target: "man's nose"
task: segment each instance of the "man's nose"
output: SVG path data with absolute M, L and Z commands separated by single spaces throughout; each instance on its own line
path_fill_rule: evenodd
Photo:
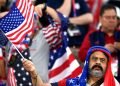
M 101 64 L 100 59 L 97 59 L 96 63 L 100 64 L 100 62 Z

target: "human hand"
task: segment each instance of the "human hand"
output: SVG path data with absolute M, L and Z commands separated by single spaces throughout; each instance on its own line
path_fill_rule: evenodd
M 7 13 L 8 14 L 7 10 L 6 12 L 4 12 L 0 13 L 0 18 L 4 17 Z
M 120 50 L 120 42 L 115 42 L 114 45 L 114 47 L 118 50 Z
M 34 65 L 30 60 L 24 59 L 23 58 L 22 64 L 23 62 L 23 66 L 26 70 L 26 71 L 30 72 L 31 76 L 33 77 L 37 75 L 37 73 Z
M 44 9 L 45 4 L 38 4 L 40 5 L 35 6 L 35 12 L 39 15 L 37 16 L 42 17 L 43 13 L 42 12 L 43 7 Z
M 115 52 L 117 52 L 117 50 L 114 45 L 115 44 L 106 44 L 105 47 L 106 48 L 112 53 Z

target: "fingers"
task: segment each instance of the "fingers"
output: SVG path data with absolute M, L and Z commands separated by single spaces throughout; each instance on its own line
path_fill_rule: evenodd
M 22 64 L 23 62 L 23 66 L 27 71 L 31 72 L 35 70 L 35 68 L 33 64 L 30 60 L 24 59 L 23 58 Z
M 35 6 L 35 12 L 37 13 L 39 17 L 42 17 L 42 10 L 41 6 L 37 5 L 39 6 Z

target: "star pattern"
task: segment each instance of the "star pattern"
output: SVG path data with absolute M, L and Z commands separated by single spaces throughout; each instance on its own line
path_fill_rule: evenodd
M 12 66 L 14 69 L 14 73 L 16 78 L 17 86 L 32 86 L 31 78 L 29 72 L 28 72 L 23 68 L 22 61 L 21 63 L 22 58 L 18 53 L 16 56 L 16 60 L 15 61 L 12 65 Z M 25 58 L 30 59 L 29 57 L 30 57 L 29 49 L 26 49 L 26 50 L 22 52 L 22 54 Z

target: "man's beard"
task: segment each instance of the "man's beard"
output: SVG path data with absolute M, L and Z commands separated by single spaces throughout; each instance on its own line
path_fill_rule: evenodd
M 104 73 L 103 68 L 102 67 L 98 65 L 94 65 L 91 69 L 89 67 L 89 74 L 97 78 L 99 78 L 103 77 Z M 93 68 L 97 67 L 101 69 L 100 70 L 96 70 Z

